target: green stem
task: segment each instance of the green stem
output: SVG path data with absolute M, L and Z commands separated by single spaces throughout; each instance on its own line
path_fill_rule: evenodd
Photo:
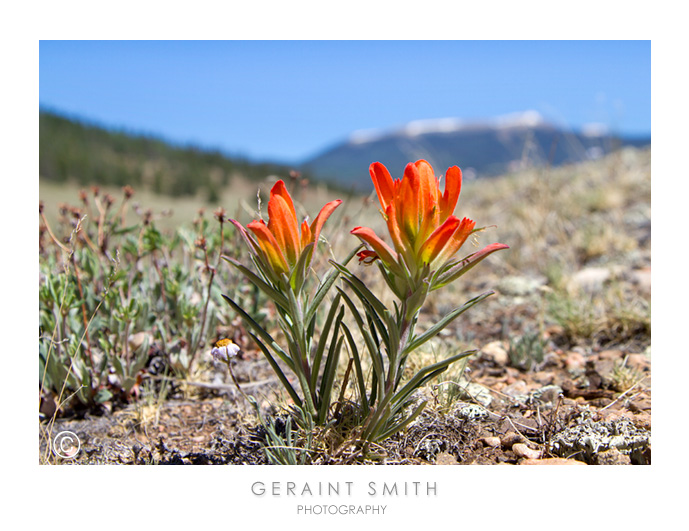
M 298 294 L 294 293 L 289 283 L 286 289 L 288 296 L 290 311 L 289 320 L 285 320 L 286 325 L 292 338 L 295 351 L 292 355 L 295 368 L 303 393 L 308 413 L 312 415 L 317 415 L 317 410 L 315 405 L 317 401 L 314 391 L 309 384 L 311 377 L 311 373 L 308 356 L 308 348 L 309 342 L 305 332 L 305 324 L 303 320 L 303 314 L 302 307 L 298 298 Z

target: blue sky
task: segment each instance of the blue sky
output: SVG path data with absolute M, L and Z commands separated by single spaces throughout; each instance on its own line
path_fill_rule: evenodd
M 213 148 L 254 158 L 297 163 L 344 139 L 356 130 L 390 128 L 410 121 L 450 117 L 477 120 L 528 110 L 537 110 L 548 120 L 577 129 L 589 123 L 601 123 L 618 133 L 649 136 L 651 129 L 651 41 L 41 41 L 39 48 L 39 96 L 40 106 L 115 128 L 156 135 L 175 142 Z

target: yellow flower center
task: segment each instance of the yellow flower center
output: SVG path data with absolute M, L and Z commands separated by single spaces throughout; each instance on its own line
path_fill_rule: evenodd
M 233 344 L 233 341 L 229 339 L 221 339 L 214 345 L 219 348 L 229 346 L 227 345 Z

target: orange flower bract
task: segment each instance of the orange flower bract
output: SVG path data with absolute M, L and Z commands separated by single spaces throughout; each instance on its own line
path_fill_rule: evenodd
M 310 224 L 305 220 L 299 225 L 293 201 L 283 181 L 279 179 L 271 189 L 268 205 L 268 213 L 269 219 L 267 224 L 262 220 L 254 220 L 246 226 L 255 235 L 255 240 L 251 239 L 238 222 L 231 220 L 240 229 L 255 252 L 261 255 L 274 272 L 278 274 L 289 273 L 299 260 L 306 247 L 317 242 L 322 228 L 327 219 L 342 202 L 341 200 L 331 201 L 323 207 L 314 221 Z
M 456 165 L 446 171 L 444 191 L 440 191 L 440 184 L 430 164 L 423 159 L 407 165 L 402 180 L 394 180 L 385 166 L 379 162 L 371 164 L 369 171 L 381 205 L 381 211 L 385 220 L 394 248 L 390 247 L 369 228 L 357 227 L 351 231 L 372 249 L 359 253 L 360 262 L 371 263 L 377 256 L 389 271 L 398 276 L 403 276 L 407 271 L 413 278 L 427 266 L 433 271 L 443 266 L 457 253 L 475 228 L 475 222 L 467 218 L 460 219 L 453 214 L 462 188 L 462 172 Z M 508 247 L 501 244 L 493 244 L 490 252 Z

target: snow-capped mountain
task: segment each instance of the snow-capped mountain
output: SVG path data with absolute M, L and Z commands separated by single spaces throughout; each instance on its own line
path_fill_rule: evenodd
M 363 130 L 353 132 L 348 139 L 334 146 L 304 163 L 301 168 L 315 177 L 357 190 L 367 190 L 371 186 L 368 168 L 371 162 L 379 161 L 386 165 L 394 176 L 400 176 L 406 163 L 422 158 L 428 160 L 438 173 L 443 173 L 449 166 L 458 165 L 463 171 L 465 178 L 493 176 L 531 166 L 558 165 L 598 158 L 624 145 L 650 145 L 650 138 L 620 138 L 610 135 L 602 125 L 591 124 L 577 133 L 549 123 L 536 111 L 526 111 L 479 122 L 474 122 L 453 118 L 413 121 L 391 130 Z

